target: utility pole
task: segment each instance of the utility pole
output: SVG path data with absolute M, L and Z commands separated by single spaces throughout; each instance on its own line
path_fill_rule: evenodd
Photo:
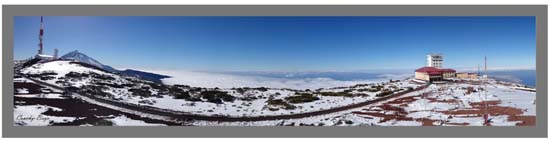
M 480 71 L 480 65 L 478 63 L 477 68 L 477 74 L 478 76 L 482 76 L 481 72 Z
M 489 117 L 488 108 L 488 104 L 487 99 L 488 101 L 487 94 L 486 80 L 487 78 L 487 59 L 485 55 L 484 61 L 485 67 L 484 65 L 484 70 L 483 81 L 482 81 L 484 88 L 485 98 L 484 103 L 485 107 L 484 118 L 484 124 L 485 126 L 489 126 Z

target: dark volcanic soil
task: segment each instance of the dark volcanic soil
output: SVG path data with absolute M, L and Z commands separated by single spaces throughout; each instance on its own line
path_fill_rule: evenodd
M 159 124 L 163 124 L 171 126 L 181 126 L 183 125 L 170 122 L 145 118 L 138 116 L 124 113 L 106 108 L 91 104 L 78 99 L 66 98 L 68 99 L 55 99 L 33 98 L 14 97 L 14 105 L 44 105 L 56 107 L 64 110 L 58 111 L 49 110 L 42 114 L 52 116 L 75 117 L 80 117 L 72 122 L 64 123 L 56 123 L 52 126 L 73 126 L 86 125 L 103 126 L 107 126 L 112 125 L 106 119 L 113 118 L 117 116 L 124 115 L 129 118 L 136 120 L 140 120 L 148 123 Z
M 128 114 L 96 105 L 83 101 L 79 99 L 75 99 L 70 97 L 65 97 L 65 99 L 56 99 L 36 98 L 14 97 L 14 105 L 45 105 L 59 108 L 64 110 L 60 111 L 56 111 L 50 110 L 42 114 L 50 116 L 75 117 L 79 118 L 72 122 L 64 123 L 54 123 L 53 126 L 75 126 L 84 125 L 105 126 L 109 126 L 113 123 L 105 119 L 110 119 L 119 116 L 124 115 L 129 118 L 135 120 L 139 120 L 143 121 L 147 123 L 158 124 L 163 124 L 171 126 L 185 126 L 180 124 L 147 118 L 141 117 L 136 115 Z M 28 94 L 34 94 L 49 93 L 43 87 L 35 83 L 25 82 L 14 82 L 14 89 L 22 88 L 26 88 L 29 92 Z M 14 93 L 15 95 L 19 95 L 18 93 Z
M 41 93 L 41 88 L 45 88 L 41 86 L 34 83 L 22 82 L 14 82 L 14 86 L 15 90 L 19 88 L 23 88 L 27 89 L 29 94 L 34 94 Z M 14 93 L 17 94 L 18 94 L 16 90 Z

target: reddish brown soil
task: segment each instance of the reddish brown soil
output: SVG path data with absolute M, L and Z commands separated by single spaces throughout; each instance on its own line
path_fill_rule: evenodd
M 404 97 L 397 99 L 396 99 L 392 101 L 387 102 L 387 104 L 398 104 L 409 103 L 415 101 L 417 100 L 415 99 L 419 96 L 407 96 L 409 97 Z
M 401 107 L 404 107 L 409 103 L 416 101 L 419 96 L 408 96 L 406 97 L 398 98 L 387 102 L 381 105 L 374 107 L 377 107 L 377 109 L 363 109 L 362 111 L 358 111 L 352 112 L 352 113 L 360 115 L 365 115 L 382 118 L 382 120 L 378 122 L 380 123 L 392 120 L 405 121 L 417 121 L 422 122 L 424 126 L 430 126 L 434 122 L 433 120 L 425 119 L 414 119 L 410 117 L 406 117 L 408 113 Z M 400 105 L 399 107 L 393 106 L 391 105 L 395 104 Z M 379 112 L 381 111 L 386 111 L 384 112 Z M 390 112 L 394 112 L 392 113 L 390 115 Z M 383 110 L 378 110 L 381 109 Z
M 437 120 L 425 119 L 427 118 L 423 118 L 415 120 L 418 121 L 422 122 L 422 125 L 425 126 L 434 126 L 433 123 Z
M 410 96 L 404 97 L 389 101 L 381 105 L 374 106 L 383 110 L 375 109 L 364 109 L 361 111 L 356 111 L 351 113 L 362 115 L 365 115 L 383 118 L 379 123 L 384 122 L 392 120 L 405 121 L 416 121 L 421 122 L 423 126 L 434 126 L 433 124 L 436 120 L 427 119 L 423 118 L 418 119 L 414 119 L 406 116 L 408 113 L 402 108 L 408 106 L 406 105 L 410 103 L 417 100 L 417 98 L 423 98 L 427 99 L 431 102 L 459 103 L 459 101 L 454 99 L 450 100 L 436 100 L 438 99 L 427 96 L 431 95 L 435 93 L 430 92 L 417 96 Z M 437 111 L 442 113 L 454 116 L 467 117 L 482 117 L 485 112 L 485 104 L 488 105 L 487 109 L 489 114 L 494 116 L 501 115 L 509 115 L 508 121 L 522 121 L 516 125 L 521 126 L 531 126 L 535 125 L 535 116 L 522 116 L 523 112 L 521 109 L 510 107 L 506 107 L 498 106 L 502 101 L 486 101 L 488 102 L 483 102 L 469 103 L 474 108 L 466 109 L 443 111 Z M 469 125 L 469 123 L 445 123 L 451 125 L 464 126 Z M 385 114 L 391 111 L 395 114 Z M 398 107 L 391 105 L 399 105 Z M 379 111 L 385 111 L 385 113 Z
M 507 107 L 497 106 L 502 101 L 487 101 L 487 111 L 489 115 L 497 116 L 500 115 L 509 115 L 508 120 L 511 121 L 522 121 L 516 125 L 521 126 L 531 126 L 535 125 L 535 121 L 536 117 L 534 116 L 522 116 L 523 112 L 521 109 L 511 107 Z M 475 117 L 482 117 L 485 112 L 485 102 L 478 102 L 474 103 L 470 103 L 470 106 L 471 104 L 473 108 L 469 109 L 465 109 L 450 111 L 443 111 L 442 113 L 446 114 L 455 115 L 470 115 L 472 114 L 477 116 Z
M 473 107 L 484 107 L 485 103 L 486 104 L 490 106 L 493 106 L 497 105 L 501 103 L 501 101 L 486 101 L 482 102 L 474 102 L 469 104 Z
M 536 123 L 536 116 L 510 116 L 508 119 L 508 120 L 513 121 L 521 121 L 523 122 L 519 123 L 515 125 L 522 126 L 534 126 Z

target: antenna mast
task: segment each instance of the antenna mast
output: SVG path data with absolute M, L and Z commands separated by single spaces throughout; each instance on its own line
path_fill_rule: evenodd
M 43 39 L 44 31 L 43 20 L 43 16 L 41 16 L 40 23 L 41 21 L 40 25 L 39 38 L 39 42 L 38 46 L 39 46 L 38 54 L 43 54 Z

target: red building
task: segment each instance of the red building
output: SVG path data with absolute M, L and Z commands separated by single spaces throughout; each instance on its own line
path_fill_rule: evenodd
M 453 78 L 456 77 L 456 70 L 452 69 L 441 69 L 433 67 L 423 67 L 416 70 L 415 71 L 415 78 L 420 80 L 429 81 L 442 81 L 449 78 Z

